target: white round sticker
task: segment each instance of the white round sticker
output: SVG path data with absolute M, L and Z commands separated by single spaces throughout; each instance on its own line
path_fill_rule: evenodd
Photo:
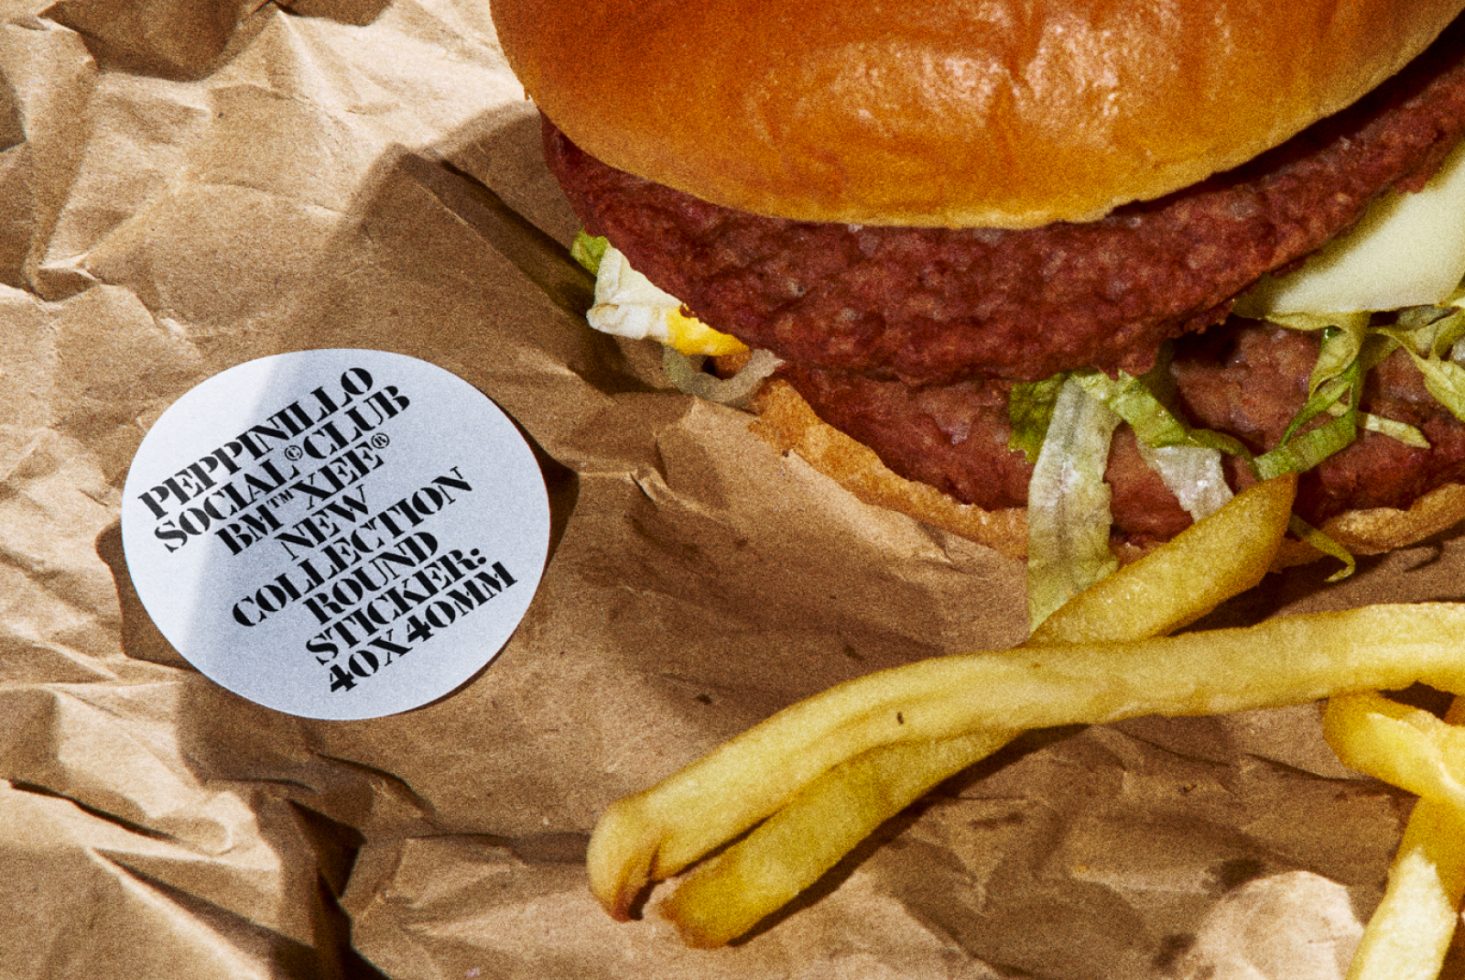
M 127 563 L 141 602 L 168 641 L 203 673 L 237 694 L 283 712 L 321 719 L 364 719 L 404 711 L 449 693 L 494 658 L 521 621 L 541 578 L 550 537 L 548 500 L 537 460 L 512 422 L 483 394 L 448 371 L 416 358 L 374 350 L 313 350 L 266 357 L 233 367 L 191 389 L 162 414 L 140 445 L 123 489 L 122 536 Z

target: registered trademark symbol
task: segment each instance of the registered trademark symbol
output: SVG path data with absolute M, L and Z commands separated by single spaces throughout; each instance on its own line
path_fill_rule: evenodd
M 372 436 L 370 442 L 374 449 L 382 449 L 389 445 L 390 441 L 389 437 L 383 433 L 379 433 Z
M 288 461 L 297 461 L 303 457 L 303 451 L 300 447 L 293 445 L 289 445 L 284 450 L 284 455 Z

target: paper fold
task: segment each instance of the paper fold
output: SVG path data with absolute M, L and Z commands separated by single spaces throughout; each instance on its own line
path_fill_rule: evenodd
M 539 120 L 498 52 L 483 0 L 298 0 L 294 3 L 65 1 L 48 6 L 17 1 L 0 12 L 0 438 L 0 895 L 0 960 L 7 975 L 520 977 L 991 976 L 1229 976 L 1237 955 L 1313 947 L 1328 977 L 1378 896 L 1407 800 L 1328 764 L 1312 709 L 1033 735 L 892 823 L 789 912 L 730 950 L 688 951 L 653 913 L 626 927 L 610 921 L 589 896 L 580 857 L 600 811 L 793 700 L 852 676 L 919 657 L 1013 643 L 1023 634 L 1022 567 L 959 539 L 864 505 L 750 433 L 746 415 L 667 391 L 654 350 L 590 334 L 581 321 L 591 282 L 564 252 L 575 222 L 538 158 Z M 458 373 L 502 405 L 537 448 L 555 521 L 549 568 L 528 617 L 497 661 L 453 696 L 408 714 L 362 723 L 302 722 L 246 703 L 205 681 L 158 634 L 130 585 L 117 522 L 125 470 L 146 429 L 189 386 L 235 363 L 279 351 L 332 345 L 402 350 Z M 1326 591 L 1310 569 L 1271 581 L 1227 616 L 1458 594 L 1459 546 L 1446 540 L 1365 565 L 1353 583 Z

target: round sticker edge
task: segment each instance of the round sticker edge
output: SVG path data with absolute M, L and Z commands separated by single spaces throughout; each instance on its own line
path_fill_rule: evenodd
M 413 355 L 365 348 L 320 348 L 270 354 L 235 364 L 194 384 L 165 407 L 139 443 L 124 481 L 120 523 L 124 559 L 138 600 L 165 639 L 199 672 L 240 697 L 287 714 L 319 720 L 363 720 L 401 713 L 451 696 L 495 660 L 523 623 L 548 562 L 552 517 L 543 471 L 522 428 L 492 398 L 449 369 Z M 492 551 L 462 540 L 471 515 L 501 507 L 528 526 L 503 527 Z M 301 633 L 302 607 L 314 615 L 315 646 L 268 657 L 269 648 Z M 424 453 L 431 450 L 453 462 L 386 507 L 380 505 L 425 473 Z M 355 391 L 308 383 L 339 371 L 346 361 L 356 361 Z M 354 553 L 348 542 L 373 543 L 360 529 L 374 522 L 373 535 L 401 553 Z M 262 575 L 249 556 L 266 555 L 300 573 L 293 577 Z M 414 614 L 418 630 L 367 637 L 366 631 Z M 286 689 L 315 670 L 338 685 L 299 693 Z M 407 584 L 365 592 L 405 568 L 417 577 Z M 447 406 L 453 414 L 434 429 L 426 415 Z M 261 405 L 280 406 L 255 435 Z M 386 667 L 394 667 L 395 697 L 380 684 Z M 371 557 L 381 575 L 353 575 Z M 240 581 L 263 582 L 253 599 Z M 406 459 L 387 459 L 408 438 Z M 499 611 L 468 626 L 482 607 Z M 225 618 L 216 605 L 238 595 Z M 376 683 L 376 693 L 364 697 L 350 693 Z M 377 645 L 352 649 L 349 642 L 370 638 Z M 343 544 L 331 532 L 358 531 Z M 300 489 L 302 471 L 318 485 Z M 248 408 L 236 388 L 254 394 Z M 346 453 L 358 435 L 360 453 Z M 501 554 L 513 552 L 512 573 Z M 180 529 L 174 507 L 187 516 Z

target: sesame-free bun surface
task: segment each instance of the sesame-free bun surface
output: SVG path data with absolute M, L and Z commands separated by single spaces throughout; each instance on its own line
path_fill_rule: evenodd
M 491 10 L 507 58 L 538 107 L 572 140 L 605 163 L 725 206 L 786 218 L 873 224 L 1028 227 L 1059 220 L 1091 220 L 1128 201 L 1154 198 L 1247 160 L 1360 97 L 1412 59 L 1465 7 L 1465 0 L 1321 0 L 1188 2 L 1143 0 L 785 0 L 492 0 Z

